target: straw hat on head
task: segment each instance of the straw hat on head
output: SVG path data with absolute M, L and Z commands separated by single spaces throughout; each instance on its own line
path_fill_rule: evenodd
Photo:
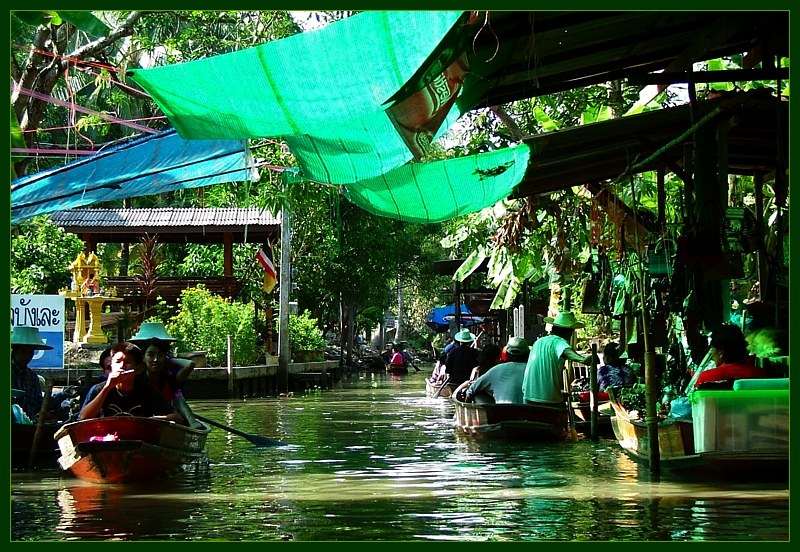
M 143 322 L 137 334 L 130 338 L 128 341 L 140 346 L 145 342 L 152 340 L 157 340 L 171 343 L 178 340 L 168 334 L 163 323 L 161 322 Z
M 577 321 L 573 313 L 569 311 L 561 311 L 555 318 L 549 317 L 544 317 L 544 322 L 547 323 L 564 328 L 573 329 L 579 329 L 586 327 L 583 323 Z
M 475 335 L 470 332 L 470 331 L 466 329 L 462 329 L 462 330 L 455 334 L 454 339 L 459 342 L 464 343 L 472 343 L 475 339 Z
M 506 350 L 508 354 L 520 355 L 529 353 L 529 346 L 525 339 L 516 336 L 510 338 L 506 346 Z
M 32 347 L 36 350 L 52 350 L 53 346 L 48 345 L 41 339 L 38 328 L 25 326 L 16 326 L 12 328 L 11 341 L 12 348 L 15 345 L 27 345 Z

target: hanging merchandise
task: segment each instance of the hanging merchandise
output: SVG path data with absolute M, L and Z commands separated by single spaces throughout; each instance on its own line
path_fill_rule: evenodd
M 671 271 L 671 263 L 674 258 L 676 247 L 674 241 L 668 238 L 662 238 L 653 243 L 648 245 L 648 269 L 650 276 L 657 277 L 670 275 Z

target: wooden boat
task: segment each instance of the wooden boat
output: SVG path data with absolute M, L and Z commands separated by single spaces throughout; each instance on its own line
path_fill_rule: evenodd
M 498 404 L 464 403 L 451 396 L 455 406 L 455 426 L 458 431 L 468 434 L 511 439 L 532 440 L 557 440 L 565 438 L 568 421 L 568 416 L 565 406 L 559 406 L 524 404 Z
M 67 470 L 82 480 L 98 483 L 128 483 L 166 477 L 182 471 L 189 467 L 201 467 L 209 462 L 205 446 L 210 427 L 200 424 L 197 429 L 159 419 L 134 417 L 106 417 L 88 419 L 64 425 L 55 435 L 61 454 L 57 462 L 63 470 Z
M 732 390 L 694 391 L 691 396 L 692 406 L 692 418 L 663 418 L 657 424 L 660 468 L 676 474 L 692 474 L 733 479 L 758 479 L 787 480 L 789 463 L 789 401 L 788 378 L 784 388 L 748 390 L 753 379 Z M 632 418 L 612 391 L 610 400 L 614 413 L 611 422 L 615 436 L 621 447 L 634 459 L 645 464 L 650 463 L 650 448 L 646 422 Z
M 576 428 L 577 432 L 587 435 L 591 435 L 591 403 L 588 397 L 589 393 L 572 393 L 571 406 L 573 410 Z M 615 438 L 611 424 L 611 408 L 607 393 L 598 393 L 598 413 L 596 430 L 599 436 Z
M 433 383 L 426 377 L 426 397 L 430 398 L 434 397 L 441 386 L 441 383 Z M 452 390 L 449 385 L 444 385 L 444 386 L 439 393 L 437 398 L 451 398 Z
M 37 426 L 33 424 L 24 424 L 12 422 L 11 427 L 11 466 L 13 470 L 22 470 L 30 468 L 38 470 L 47 469 L 58 469 L 57 459 L 59 454 L 59 448 L 53 440 L 54 435 L 64 423 L 44 423 L 41 429 L 38 445 L 32 463 L 29 467 L 31 453 Z
M 387 365 L 386 370 L 388 373 L 397 375 L 404 374 L 408 374 L 409 371 L 407 365 Z

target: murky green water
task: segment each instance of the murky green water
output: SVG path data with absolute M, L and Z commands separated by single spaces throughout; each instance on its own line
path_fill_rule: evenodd
M 425 371 L 394 379 L 384 374 L 358 374 L 324 392 L 289 398 L 240 401 L 190 401 L 196 412 L 241 430 L 283 440 L 286 447 L 256 449 L 245 439 L 214 428 L 208 440 L 210 470 L 148 485 L 91 485 L 57 473 L 11 474 L 11 540 L 324 541 L 427 541 L 666 540 L 678 541 L 789 540 L 789 492 L 787 484 L 728 484 L 651 478 L 647 471 L 629 459 L 613 440 L 544 444 L 480 441 L 456 435 L 451 425 L 452 407 L 447 401 L 426 399 L 424 389 Z

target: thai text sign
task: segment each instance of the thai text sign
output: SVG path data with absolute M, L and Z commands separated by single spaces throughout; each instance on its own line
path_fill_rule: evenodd
M 11 326 L 29 326 L 37 328 L 43 341 L 48 345 L 52 346 L 53 350 L 36 350 L 33 359 L 29 364 L 30 368 L 59 369 L 64 369 L 64 334 L 65 300 L 63 296 L 57 295 L 25 295 L 11 294 Z

